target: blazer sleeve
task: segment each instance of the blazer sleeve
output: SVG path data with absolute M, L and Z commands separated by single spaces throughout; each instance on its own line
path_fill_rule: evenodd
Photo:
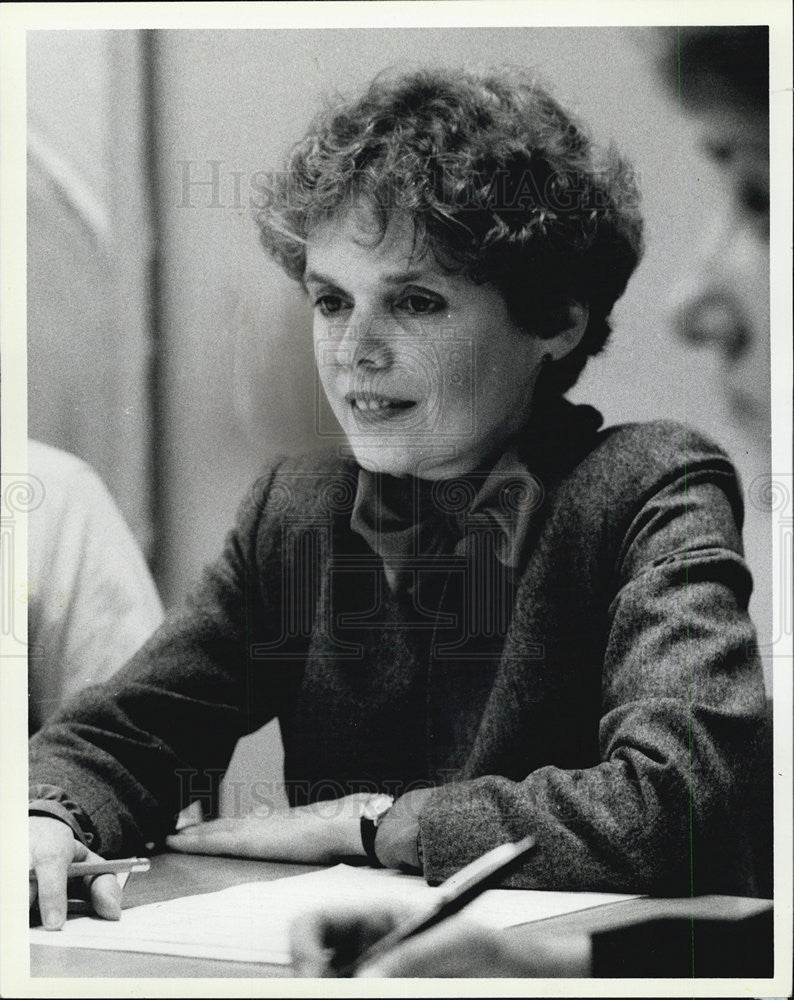
M 96 850 L 109 855 L 137 850 L 147 843 L 160 843 L 169 832 L 180 809 L 191 800 L 209 800 L 227 766 L 238 738 L 265 723 L 274 713 L 279 670 L 270 668 L 271 698 L 253 697 L 252 688 L 261 683 L 251 649 L 268 638 L 263 633 L 264 623 L 278 620 L 277 610 L 265 606 L 256 565 L 257 549 L 261 549 L 260 527 L 273 475 L 259 481 L 243 502 L 218 560 L 209 567 L 184 608 L 172 614 L 122 669 L 105 683 L 86 688 L 50 720 L 30 741 L 30 794 L 33 810 L 54 815 L 80 828 L 83 840 Z
M 743 560 L 739 525 L 741 506 L 735 477 L 727 460 L 716 458 L 676 474 L 644 499 L 618 545 L 607 615 L 608 639 L 603 663 L 599 741 L 601 763 L 589 768 L 570 770 L 545 766 L 517 782 L 495 775 L 443 786 L 425 800 L 418 822 L 427 880 L 437 882 L 492 846 L 533 832 L 538 846 L 511 884 L 524 887 L 685 894 L 698 891 L 751 892 L 754 878 L 746 821 L 759 767 L 758 748 L 763 733 L 764 690 L 754 631 L 746 610 L 752 582 Z

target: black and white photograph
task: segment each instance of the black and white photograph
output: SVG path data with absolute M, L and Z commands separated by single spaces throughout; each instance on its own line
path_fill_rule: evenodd
M 791 11 L 787 3 L 376 3 L 98 4 L 4 5 L 2 446 L 3 996 L 244 995 L 789 996 L 792 988 L 792 598 L 794 487 L 791 471 Z M 22 901 L 22 855 L 28 854 L 28 913 Z

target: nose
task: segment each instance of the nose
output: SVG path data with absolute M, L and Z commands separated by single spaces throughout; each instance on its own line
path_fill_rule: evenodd
M 741 304 L 731 292 L 724 290 L 707 288 L 683 301 L 680 310 L 680 333 L 687 342 L 694 345 L 710 346 L 721 353 L 725 359 L 730 361 L 738 359 L 746 350 L 749 340 L 748 326 L 744 319 Z
M 379 370 L 387 369 L 393 362 L 393 352 L 390 341 L 390 318 L 381 312 L 356 308 L 351 313 L 345 322 L 334 327 L 334 341 L 332 349 L 333 360 L 338 366 L 352 370 L 360 368 L 369 368 Z
M 687 343 L 710 347 L 720 353 L 724 360 L 731 361 L 740 357 L 747 348 L 750 333 L 738 288 L 736 254 L 741 251 L 735 230 L 727 219 L 702 242 L 696 252 L 697 258 L 691 271 L 675 286 L 672 296 L 671 320 L 678 332 Z

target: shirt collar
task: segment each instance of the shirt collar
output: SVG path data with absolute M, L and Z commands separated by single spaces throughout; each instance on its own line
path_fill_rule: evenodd
M 489 472 L 484 476 L 470 506 L 458 516 L 463 537 L 471 529 L 490 520 L 500 529 L 495 555 L 502 564 L 515 570 L 519 567 L 533 512 L 543 500 L 543 488 L 541 482 L 530 470 L 525 460 L 521 458 L 518 448 L 513 446 L 503 453 Z
M 505 566 L 520 572 L 528 555 L 527 546 L 533 514 L 543 502 L 548 474 L 559 474 L 589 447 L 602 421 L 600 413 L 588 406 L 576 406 L 562 398 L 544 411 L 542 418 L 535 417 L 498 457 L 489 470 L 437 482 L 380 475 L 360 468 L 350 525 L 383 559 L 390 584 L 397 578 L 393 566 L 413 556 L 425 556 L 443 552 L 464 554 L 467 536 L 479 528 L 496 526 L 499 530 L 493 554 Z

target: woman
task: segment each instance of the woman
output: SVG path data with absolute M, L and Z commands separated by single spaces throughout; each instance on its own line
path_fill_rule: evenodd
M 350 446 L 335 458 L 286 459 L 261 478 L 243 504 L 224 551 L 181 614 L 172 616 L 118 676 L 62 712 L 32 743 L 32 858 L 45 925 L 62 923 L 64 864 L 88 851 L 129 852 L 149 840 L 180 850 L 311 861 L 365 854 L 373 863 L 420 871 L 434 884 L 494 845 L 533 832 L 538 846 L 510 885 L 645 892 L 752 891 L 755 877 L 739 808 L 753 775 L 755 738 L 763 712 L 763 686 L 746 606 L 751 584 L 740 554 L 741 498 L 725 454 L 684 427 L 665 424 L 600 429 L 601 416 L 562 397 L 609 334 L 608 316 L 640 257 L 641 227 L 632 173 L 613 153 L 600 157 L 581 128 L 541 89 L 522 76 L 483 77 L 444 71 L 376 81 L 362 98 L 323 113 L 293 152 L 258 220 L 265 248 L 306 290 L 314 306 L 314 339 L 321 381 Z M 237 739 L 276 715 L 284 736 L 289 812 L 202 823 L 169 836 L 175 815 L 211 770 L 225 767 Z M 98 878 L 91 888 L 98 913 L 118 915 L 115 883 Z

